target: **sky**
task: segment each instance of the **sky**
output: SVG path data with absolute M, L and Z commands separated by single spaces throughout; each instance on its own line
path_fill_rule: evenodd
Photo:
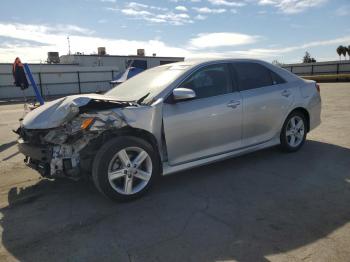
M 68 35 L 72 53 L 80 52 L 86 54 L 96 53 L 99 46 L 106 46 L 107 53 L 113 55 L 135 55 L 138 48 L 144 48 L 147 56 L 155 53 L 159 56 L 183 56 L 187 58 L 210 58 L 215 57 L 256 58 L 269 61 L 277 60 L 282 63 L 300 62 L 306 50 L 318 61 L 337 60 L 336 47 L 340 45 L 350 46 L 350 0 L 157 0 L 137 0 L 133 1 L 119 0 L 59 0 L 55 1 L 21 0 L 1 1 L 0 5 L 0 62 L 13 62 L 18 55 L 24 62 L 45 62 L 48 51 L 58 51 L 61 56 L 68 53 Z

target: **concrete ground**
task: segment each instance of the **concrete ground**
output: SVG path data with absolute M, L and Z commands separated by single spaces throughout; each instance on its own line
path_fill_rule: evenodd
M 272 148 L 233 159 L 162 178 L 149 193 L 139 200 L 127 203 L 114 203 L 102 197 L 89 182 L 53 181 L 42 179 L 33 171 L 25 167 L 15 145 L 16 137 L 10 130 L 17 127 L 17 119 L 22 115 L 22 104 L 0 106 L 0 188 L 1 238 L 0 261 L 9 261 L 203 261 L 350 261 L 350 83 L 345 83 L 321 84 L 321 92 L 323 100 L 322 125 L 308 135 L 308 140 L 300 152 L 292 154 L 281 153 L 277 148 Z

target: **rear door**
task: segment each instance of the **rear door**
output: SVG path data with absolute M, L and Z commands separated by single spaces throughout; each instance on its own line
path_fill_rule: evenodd
M 273 138 L 279 132 L 285 116 L 293 101 L 293 94 L 285 80 L 262 64 L 250 62 L 237 62 L 233 64 L 234 73 L 237 75 L 238 86 L 243 100 L 243 117 L 242 146 L 249 146 L 265 142 Z
M 232 87 L 232 80 L 230 76 L 228 63 L 224 63 L 206 66 L 193 73 L 180 87 L 192 89 L 196 92 L 196 98 L 191 100 L 176 102 L 169 101 L 164 103 L 163 112 L 163 122 L 168 155 L 168 159 L 170 166 L 193 161 L 226 152 L 241 147 L 242 100 L 239 92 Z

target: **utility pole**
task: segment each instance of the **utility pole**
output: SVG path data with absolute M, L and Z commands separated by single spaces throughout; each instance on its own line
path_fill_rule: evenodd
M 71 55 L 70 43 L 70 39 L 68 35 L 67 37 L 68 45 L 68 55 Z

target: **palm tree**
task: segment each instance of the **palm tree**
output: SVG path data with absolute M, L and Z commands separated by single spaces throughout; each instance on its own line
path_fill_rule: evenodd
M 342 45 L 338 46 L 338 48 L 336 50 L 337 54 L 339 55 L 339 59 L 341 60 L 341 56 L 343 52 L 344 47 Z
M 350 44 L 347 48 L 347 51 L 349 58 L 350 61 Z
M 346 59 L 347 51 L 348 51 L 347 47 L 343 46 L 342 52 L 342 56 L 343 54 L 345 61 Z

